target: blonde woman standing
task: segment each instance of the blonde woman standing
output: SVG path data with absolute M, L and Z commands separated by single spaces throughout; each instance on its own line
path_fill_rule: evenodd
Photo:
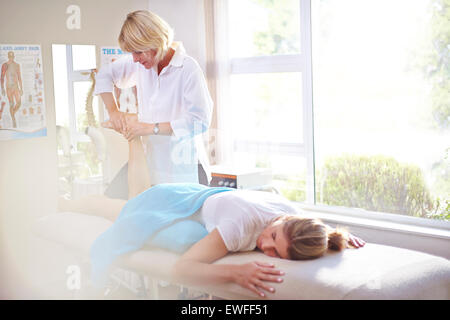
M 165 21 L 155 14 L 146 10 L 140 10 L 128 14 L 122 28 L 118 39 L 121 49 L 131 54 L 101 68 L 96 78 L 95 94 L 100 95 L 108 111 L 110 123 L 113 129 L 122 134 L 129 141 L 136 137 L 146 137 L 147 162 L 150 178 L 153 184 L 173 182 L 190 182 L 208 185 L 210 179 L 209 164 L 201 135 L 210 127 L 213 105 L 202 70 L 196 61 L 187 54 L 181 42 L 173 42 L 173 30 Z M 123 88 L 136 87 L 139 106 L 137 118 L 119 111 L 113 95 L 114 87 Z M 112 182 L 105 194 L 112 198 L 128 199 L 126 165 Z

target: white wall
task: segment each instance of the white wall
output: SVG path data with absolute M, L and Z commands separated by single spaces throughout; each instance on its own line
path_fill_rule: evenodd
M 8 141 L 0 141 L 0 295 L 0 299 L 17 297 L 26 298 L 31 294 L 29 268 L 39 260 L 39 256 L 34 256 L 29 240 L 30 227 L 34 218 L 41 215 L 55 212 L 57 197 L 57 169 L 55 123 L 55 110 L 53 90 L 53 76 L 51 50 L 51 44 L 94 44 L 99 47 L 104 46 L 117 45 L 117 39 L 122 23 L 128 12 L 135 10 L 148 8 L 148 0 L 91 0 L 0 0 L 0 42 L 6 44 L 40 44 L 42 51 L 45 91 L 47 130 L 47 137 Z M 67 30 L 66 25 L 66 8 L 73 3 L 81 7 L 81 30 Z
M 149 10 L 159 15 L 170 24 L 175 31 L 174 41 L 182 41 L 187 52 L 191 56 L 199 63 L 205 73 L 206 59 L 205 30 L 205 25 L 203 7 L 203 0 L 148 0 L 148 6 Z
M 32 223 L 36 217 L 55 212 L 57 204 L 57 168 L 55 122 L 55 113 L 51 48 L 52 44 L 92 44 L 98 47 L 117 45 L 117 38 L 123 21 L 129 12 L 140 9 L 149 9 L 160 15 L 164 19 L 175 29 L 175 40 L 182 41 L 189 55 L 196 59 L 204 71 L 205 67 L 205 38 L 202 0 L 67 0 L 0 0 L 0 43 L 21 44 L 40 44 L 42 51 L 45 90 L 47 133 L 46 137 L 0 142 L 0 298 L 20 298 L 35 297 L 35 293 L 31 287 L 33 273 L 29 269 L 45 260 L 36 255 L 29 236 Z M 73 4 L 81 7 L 81 30 L 67 30 L 66 25 L 67 16 L 66 8 Z

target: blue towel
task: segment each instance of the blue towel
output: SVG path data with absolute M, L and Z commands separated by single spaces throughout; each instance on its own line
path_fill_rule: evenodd
M 114 224 L 94 241 L 90 251 L 92 269 L 91 276 L 94 285 L 103 286 L 107 283 L 108 268 L 119 256 L 142 248 L 145 244 L 151 242 L 151 237 L 178 220 L 190 216 L 198 210 L 209 196 L 220 192 L 236 190 L 232 188 L 220 187 L 207 187 L 201 184 L 187 183 L 168 183 L 157 185 L 148 189 L 137 196 L 129 200 L 123 208 Z M 176 252 L 187 246 L 178 239 L 171 245 L 181 246 Z M 178 234 L 170 233 L 175 239 Z M 161 243 L 161 237 L 154 243 Z M 177 230 L 183 225 L 179 224 Z M 184 224 L 187 228 L 190 224 Z

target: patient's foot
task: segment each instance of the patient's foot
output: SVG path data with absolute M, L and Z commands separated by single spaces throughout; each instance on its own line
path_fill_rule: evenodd
M 111 121 L 107 121 L 102 123 L 101 124 L 102 127 L 110 129 L 114 129 Z
M 138 122 L 138 117 L 136 113 L 125 113 L 125 117 L 127 124 L 131 124 L 137 122 Z
M 57 208 L 57 212 L 61 212 L 70 211 L 71 209 L 71 200 L 64 196 L 60 196 L 58 199 Z
M 137 114 L 133 113 L 123 113 L 127 125 L 134 124 L 132 123 L 138 122 L 138 118 Z M 102 127 L 110 129 L 114 129 L 112 122 L 109 120 L 102 123 L 101 124 Z

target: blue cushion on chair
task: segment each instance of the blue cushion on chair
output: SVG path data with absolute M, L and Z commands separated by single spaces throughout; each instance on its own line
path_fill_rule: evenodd
M 178 253 L 182 253 L 188 250 L 193 245 L 200 240 L 205 237 L 208 233 L 204 226 L 199 223 L 199 222 L 191 220 L 181 220 L 163 229 L 147 242 L 147 244 Z

